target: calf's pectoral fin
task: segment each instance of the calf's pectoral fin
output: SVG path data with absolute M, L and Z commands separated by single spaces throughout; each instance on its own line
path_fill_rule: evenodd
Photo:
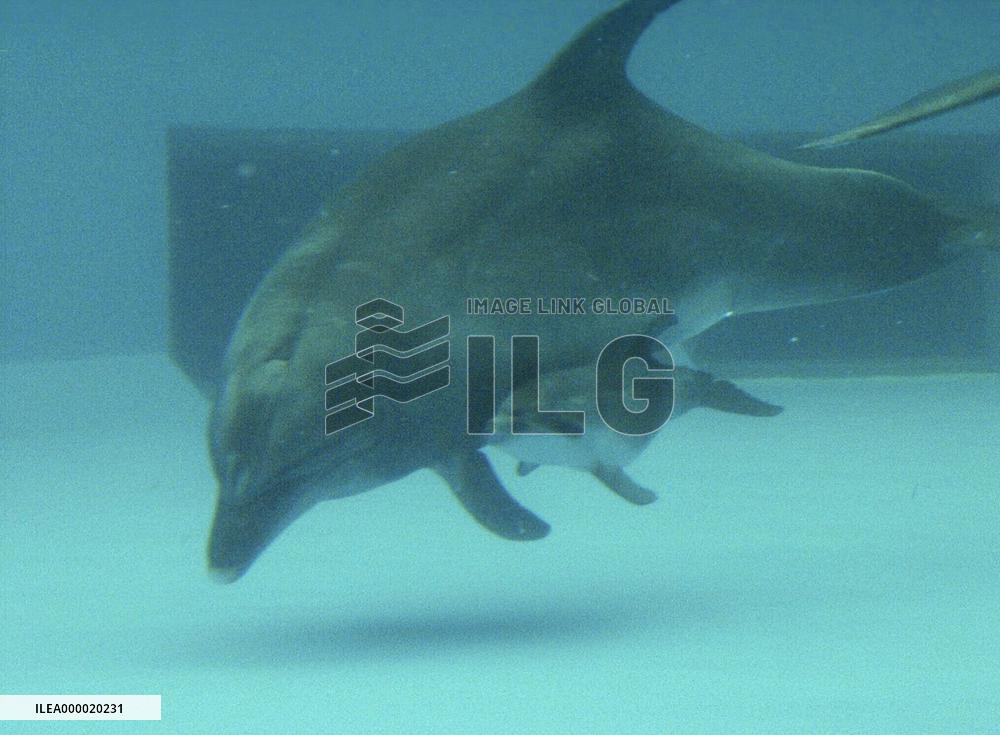
M 521 461 L 517 463 L 516 470 L 516 474 L 520 477 L 526 476 L 538 469 L 539 464 L 525 461 Z

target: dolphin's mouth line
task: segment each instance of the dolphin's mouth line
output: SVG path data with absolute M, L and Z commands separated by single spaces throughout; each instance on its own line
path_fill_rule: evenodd
M 220 493 L 211 528 L 207 554 L 209 567 L 222 582 L 233 582 L 240 578 L 264 549 L 289 525 L 304 512 L 322 500 L 350 496 L 379 485 L 381 478 L 358 463 L 356 457 L 367 453 L 376 444 L 373 440 L 358 445 L 347 460 L 333 461 L 329 453 L 317 450 L 298 466 L 287 469 L 251 490 L 247 487 L 252 481 L 253 474 L 249 467 L 233 468 L 228 474 L 235 477 L 229 485 L 238 489 L 232 493 Z M 330 479 L 330 467 L 338 467 L 341 476 L 339 480 Z M 227 495 L 239 500 L 226 500 Z
M 224 582 L 232 582 L 241 577 L 261 552 L 291 523 L 316 501 L 310 494 L 301 490 L 315 483 L 323 473 L 306 469 L 318 465 L 320 452 L 314 452 L 303 464 L 267 478 L 263 483 L 254 481 L 253 465 L 248 463 L 238 468 L 238 459 L 229 460 L 226 475 L 220 482 L 227 492 L 221 492 L 215 510 L 207 551 L 209 568 Z
M 303 511 L 304 507 L 297 512 L 295 506 L 301 502 L 286 484 L 271 484 L 256 493 L 251 499 L 234 503 L 220 500 L 217 504 L 212 524 L 207 551 L 209 567 L 222 582 L 233 582 L 240 578 L 264 549 Z

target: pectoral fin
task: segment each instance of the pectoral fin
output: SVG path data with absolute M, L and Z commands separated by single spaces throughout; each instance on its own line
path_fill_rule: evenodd
M 800 145 L 799 148 L 829 148 L 847 144 L 913 123 L 946 111 L 1000 95 L 1000 67 L 993 67 L 968 77 L 953 81 L 912 98 L 898 107 L 878 117 L 849 130 Z
M 725 380 L 713 380 L 705 391 L 702 404 L 706 407 L 721 411 L 752 416 L 767 417 L 778 415 L 782 412 L 783 408 L 756 398 L 742 390 L 732 383 Z
M 518 503 L 507 491 L 499 480 L 485 456 L 476 451 L 461 454 L 433 468 L 445 480 L 466 511 L 483 527 L 501 537 L 512 540 L 537 540 L 549 534 L 550 526 Z
M 538 469 L 539 464 L 531 462 L 521 461 L 517 463 L 516 470 L 516 474 L 520 477 L 526 476 Z

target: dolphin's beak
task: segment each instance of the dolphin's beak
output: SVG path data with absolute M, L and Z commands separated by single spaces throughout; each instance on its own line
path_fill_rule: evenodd
M 260 554 L 303 510 L 294 500 L 295 494 L 285 491 L 280 487 L 273 487 L 250 494 L 239 492 L 226 492 L 224 488 L 217 503 L 208 543 L 207 556 L 209 571 L 214 579 L 222 583 L 232 583 L 242 577 Z M 224 498 L 237 498 L 240 500 L 229 500 Z
M 366 490 L 401 475 L 391 473 L 384 476 L 371 467 L 371 455 L 365 453 L 371 442 L 361 442 L 361 437 L 377 438 L 377 433 L 355 433 L 358 440 L 348 448 L 342 448 L 343 454 L 337 464 L 331 466 L 328 455 L 318 451 L 311 460 L 304 454 L 296 458 L 297 463 L 291 471 L 274 471 L 266 453 L 214 450 L 213 455 L 219 492 L 207 547 L 208 572 L 218 581 L 230 584 L 242 577 L 260 554 L 294 521 L 318 502 L 331 497 L 342 497 Z
M 234 582 L 241 578 L 266 545 L 270 534 L 258 514 L 254 513 L 252 508 L 236 505 L 226 505 L 219 503 L 216 509 L 210 534 L 207 553 L 209 572 L 215 581 L 226 584 Z

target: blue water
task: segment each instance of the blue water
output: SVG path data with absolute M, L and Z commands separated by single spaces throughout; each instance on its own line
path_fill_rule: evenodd
M 995 732 L 1000 722 L 1000 532 L 998 382 L 996 375 L 821 381 L 770 380 L 740 384 L 786 407 L 782 418 L 760 424 L 714 413 L 685 416 L 686 431 L 657 439 L 629 472 L 662 495 L 650 508 L 630 508 L 578 474 L 550 468 L 516 479 L 510 460 L 495 456 L 502 477 L 557 530 L 541 544 L 519 545 L 494 540 L 468 520 L 436 478 L 424 472 L 376 492 L 318 508 L 298 522 L 239 584 L 221 589 L 207 582 L 202 560 L 214 489 L 204 438 L 207 406 L 166 357 L 166 254 L 165 129 L 177 124 L 264 128 L 427 127 L 499 100 L 521 86 L 606 2 L 112 2 L 91 4 L 7 0 L 0 8 L 3 192 L 0 285 L 0 461 L 4 499 L 0 522 L 0 693 L 162 693 L 164 723 L 129 726 L 128 732 L 687 732 Z M 1000 4 L 984 1 L 809 2 L 689 0 L 657 21 L 637 46 L 630 72 L 640 89 L 668 108 L 716 132 L 771 130 L 829 132 L 858 122 L 920 91 L 995 63 Z M 924 122 L 925 130 L 997 132 L 997 102 Z M 108 726 L 75 724 L 67 732 L 104 732 Z

